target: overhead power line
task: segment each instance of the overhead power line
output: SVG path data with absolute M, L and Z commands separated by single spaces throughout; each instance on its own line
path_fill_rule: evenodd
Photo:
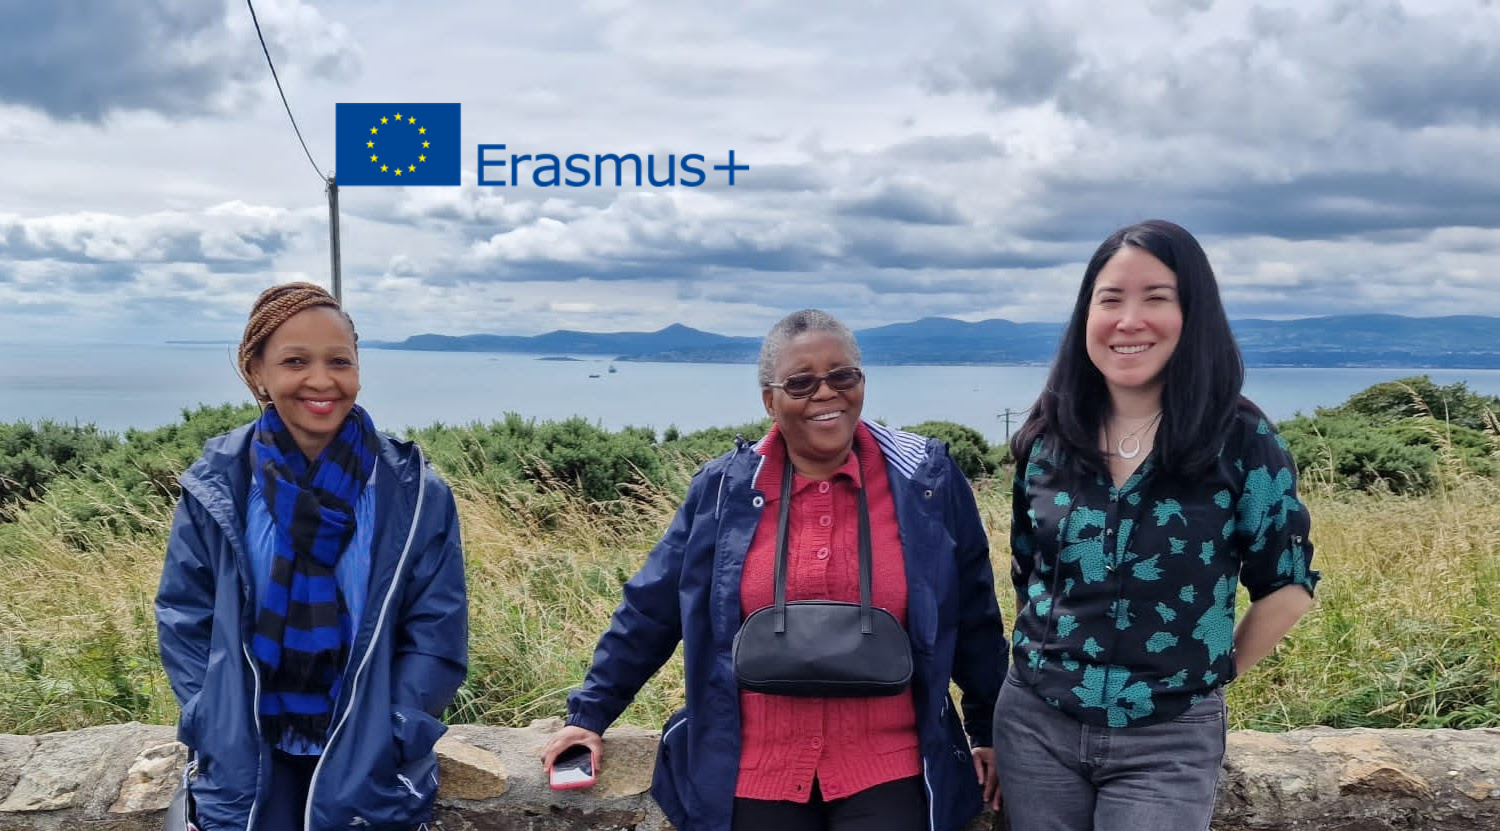
M 327 182 L 326 178 L 314 160 L 301 134 L 288 102 L 276 71 L 256 16 L 252 0 L 247 0 L 247 2 L 257 35 L 269 66 L 270 70 L 292 126 L 303 149 L 319 178 Z
M 254 9 L 252 0 L 246 0 L 255 30 L 286 112 L 299 142 L 315 172 L 324 184 L 329 204 L 330 228 L 331 290 L 335 299 L 342 303 L 341 261 L 339 231 L 338 188 L 335 176 L 325 176 L 313 158 L 301 133 L 277 74 Z

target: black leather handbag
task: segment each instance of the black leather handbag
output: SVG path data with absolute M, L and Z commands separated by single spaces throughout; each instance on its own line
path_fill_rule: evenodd
M 752 692 L 801 697 L 869 697 L 895 695 L 908 687 L 913 669 L 909 636 L 889 610 L 871 606 L 872 560 L 870 523 L 864 487 L 858 488 L 860 604 L 828 600 L 786 601 L 789 511 L 794 471 L 788 457 L 783 477 L 778 524 L 773 604 L 757 610 L 745 619 L 733 642 L 732 661 L 739 687 Z

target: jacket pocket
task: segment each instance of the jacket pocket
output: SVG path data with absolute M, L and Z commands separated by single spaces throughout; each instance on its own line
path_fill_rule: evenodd
M 198 747 L 198 732 L 196 723 L 199 705 L 203 698 L 202 689 L 197 693 L 191 696 L 181 709 L 178 726 L 178 738 L 181 743 L 196 751 Z
M 434 750 L 436 742 L 448 730 L 445 724 L 419 708 L 400 708 L 392 711 L 392 752 L 394 764 L 377 774 L 371 784 L 374 798 L 362 803 L 368 812 L 362 817 L 374 830 L 399 829 L 403 831 L 419 823 L 430 821 L 439 783 L 437 758 Z
M 404 767 L 431 754 L 437 741 L 448 729 L 446 725 L 420 708 L 396 709 L 392 713 L 394 743 L 396 748 L 398 767 Z
M 953 777 L 950 784 L 943 786 L 955 804 L 974 805 L 983 797 L 975 776 L 969 738 L 966 733 L 960 716 L 950 697 L 945 696 L 940 716 L 941 724 L 946 742 L 943 761 L 949 766 L 949 774 Z
M 651 787 L 652 797 L 673 825 L 678 828 L 692 827 L 689 819 L 695 802 L 691 780 L 690 737 L 691 728 L 686 707 L 675 712 L 663 726 Z

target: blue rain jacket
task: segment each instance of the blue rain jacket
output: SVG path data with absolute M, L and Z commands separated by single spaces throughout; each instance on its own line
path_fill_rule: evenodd
M 583 686 L 570 696 L 568 722 L 601 733 L 618 718 L 639 690 L 683 643 L 686 675 L 686 707 L 664 724 L 651 794 L 680 831 L 728 831 L 730 827 L 741 749 L 739 693 L 731 661 L 732 641 L 741 623 L 740 590 L 744 559 L 761 518 L 766 495 L 756 485 L 763 458 L 750 443 L 738 440 L 736 449 L 705 465 L 696 475 L 671 526 L 624 589 L 623 599 L 599 643 Z M 983 807 L 969 746 L 991 746 L 991 715 L 1007 666 L 1006 642 L 996 599 L 986 534 L 969 484 L 941 442 L 867 422 L 885 457 L 903 548 L 908 586 L 908 628 L 914 660 L 913 688 L 931 831 L 957 831 Z M 950 678 L 962 689 L 962 723 L 949 695 Z
M 438 720 L 465 676 L 467 664 L 467 602 L 458 518 L 452 494 L 415 445 L 382 436 L 374 483 L 376 528 L 371 550 L 370 593 L 354 641 L 328 740 L 313 777 L 304 821 L 308 831 L 408 829 L 431 820 L 438 782 L 435 743 L 447 728 Z M 270 750 L 258 724 L 259 672 L 250 650 L 255 618 L 244 529 L 249 488 L 252 424 L 207 442 L 202 456 L 180 478 L 183 490 L 174 519 L 155 608 L 162 661 L 182 711 L 177 738 L 191 749 L 197 768 L 189 783 L 203 831 L 256 829 L 268 797 Z

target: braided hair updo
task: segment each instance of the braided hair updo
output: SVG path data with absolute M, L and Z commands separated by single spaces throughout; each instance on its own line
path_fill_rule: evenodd
M 264 407 L 270 400 L 252 380 L 251 370 L 254 360 L 262 356 L 266 342 L 275 331 L 290 318 L 307 309 L 325 306 L 333 308 L 346 320 L 357 345 L 358 337 L 352 320 L 333 296 L 320 286 L 306 282 L 292 282 L 271 287 L 262 292 L 253 305 L 238 350 L 238 371 L 257 402 Z

